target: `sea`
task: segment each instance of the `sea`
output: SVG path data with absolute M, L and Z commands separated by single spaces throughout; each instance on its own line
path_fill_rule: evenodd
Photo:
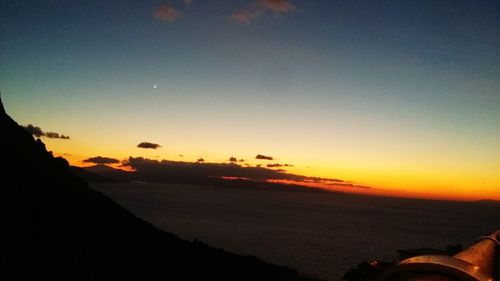
M 424 247 L 444 249 L 447 245 L 461 244 L 467 246 L 473 243 L 479 236 L 486 235 L 500 228 L 500 204 L 481 202 L 461 202 L 364 196 L 339 193 L 290 191 L 251 189 L 237 189 L 201 186 L 162 184 L 128 184 L 91 184 L 92 188 L 102 192 L 133 213 L 160 228 L 187 240 L 200 240 L 212 246 L 245 255 L 253 255 L 267 262 L 283 265 L 296 269 L 302 274 L 327 280 L 339 280 L 345 272 L 362 261 L 378 260 L 393 261 L 398 259 L 397 250 Z

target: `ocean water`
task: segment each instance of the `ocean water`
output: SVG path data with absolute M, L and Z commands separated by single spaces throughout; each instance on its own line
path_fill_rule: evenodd
M 376 258 L 391 261 L 397 258 L 397 248 L 431 247 L 442 248 L 449 244 L 461 243 L 465 246 L 469 245 L 478 237 L 500 228 L 500 205 L 476 203 L 372 197 L 329 193 L 255 190 L 156 184 L 92 184 L 93 188 L 102 192 L 137 215 L 149 221 L 158 227 L 188 240 L 198 239 L 211 245 L 242 254 L 254 255 L 268 262 L 292 267 L 304 274 L 330 280 L 339 280 L 346 271 L 360 262 Z

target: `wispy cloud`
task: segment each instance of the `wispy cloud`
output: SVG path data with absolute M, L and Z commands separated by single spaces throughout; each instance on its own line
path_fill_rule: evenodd
M 246 23 L 246 24 L 250 23 L 252 19 L 258 16 L 258 13 L 250 11 L 251 10 L 237 10 L 232 13 L 230 17 L 231 20 L 241 23 Z
M 230 16 L 230 19 L 237 22 L 242 23 L 248 24 L 254 19 L 262 16 L 267 13 L 280 14 L 284 14 L 289 13 L 295 10 L 295 6 L 291 4 L 288 0 L 258 0 L 254 1 L 245 8 L 234 11 Z
M 294 6 L 286 0 L 259 0 L 256 5 L 261 8 L 263 9 L 272 11 L 279 14 L 288 13 L 294 10 L 295 10 L 295 6 Z
M 151 149 L 156 149 L 161 147 L 161 145 L 155 143 L 147 142 L 142 142 L 137 145 L 138 148 Z
M 154 10 L 154 18 L 158 20 L 169 22 L 172 22 L 176 20 L 181 16 L 181 12 L 172 6 L 168 4 L 162 4 L 164 5 L 157 6 Z
M 84 160 L 81 162 L 85 163 L 102 164 L 116 164 L 121 162 L 118 159 L 106 157 L 96 156 L 97 157 L 92 157 Z
M 63 139 L 67 140 L 71 138 L 70 137 L 63 134 L 61 134 L 53 132 L 45 132 L 39 127 L 35 126 L 31 124 L 26 125 L 28 126 L 23 126 L 24 129 L 37 138 L 44 137 L 55 139 Z

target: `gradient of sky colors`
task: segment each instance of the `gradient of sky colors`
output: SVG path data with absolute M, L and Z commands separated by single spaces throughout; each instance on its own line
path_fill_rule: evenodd
M 256 154 L 272 155 L 280 162 L 294 164 L 287 170 L 298 174 L 344 179 L 397 192 L 402 191 L 440 198 L 500 198 L 500 3 L 496 1 L 372 1 L 286 0 L 98 1 L 18 1 L 0 3 L 0 88 L 7 112 L 22 125 L 33 124 L 43 129 L 71 136 L 71 140 L 44 139 L 48 148 L 79 165 L 83 159 L 98 155 L 121 159 L 131 156 L 190 161 L 201 157 L 210 162 L 222 162 L 235 155 L 257 165 Z M 135 147 L 143 141 L 161 144 L 162 148 L 145 150 Z

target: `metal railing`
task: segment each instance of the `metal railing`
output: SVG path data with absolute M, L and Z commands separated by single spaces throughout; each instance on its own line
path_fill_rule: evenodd
M 466 281 L 493 281 L 498 280 L 500 256 L 500 231 L 497 231 L 488 236 L 480 237 L 475 244 L 455 255 L 453 257 L 441 255 L 425 255 L 413 257 L 402 261 L 395 266 L 387 270 L 374 280 L 379 281 L 449 281 L 453 280 Z

